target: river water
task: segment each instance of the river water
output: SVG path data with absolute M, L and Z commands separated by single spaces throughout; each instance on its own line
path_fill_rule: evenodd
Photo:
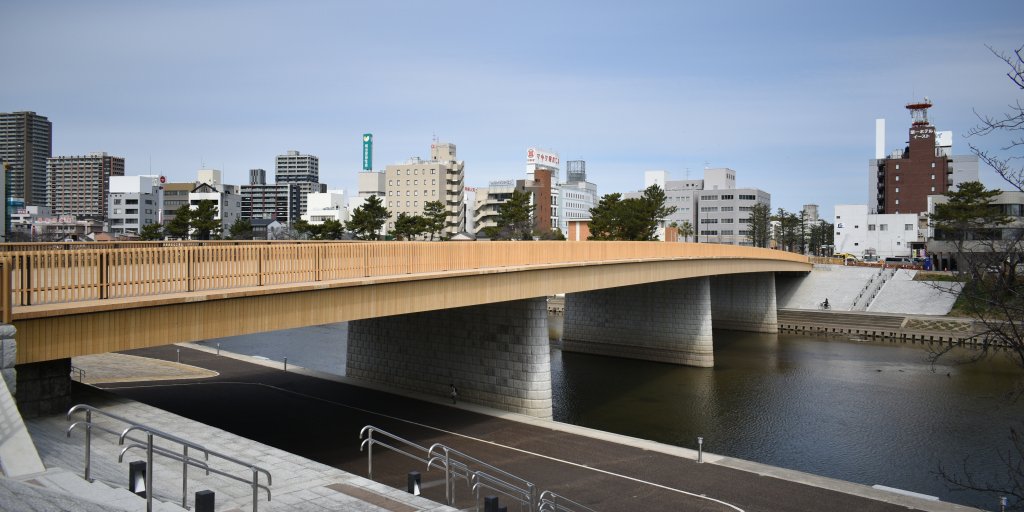
M 1021 428 L 1024 417 L 1024 400 L 1012 399 L 1024 384 L 1024 373 L 1001 355 L 974 364 L 954 364 L 970 355 L 966 350 L 949 355 L 938 365 L 929 364 L 925 345 L 853 342 L 836 338 L 714 331 L 715 368 L 697 368 L 563 352 L 555 347 L 551 352 L 554 416 L 559 421 L 695 449 L 697 436 L 703 436 L 705 451 L 869 485 L 880 484 L 939 497 L 943 500 L 995 510 L 996 498 L 977 493 L 953 492 L 935 474 L 940 464 L 961 472 L 964 465 L 976 476 L 988 481 L 1005 469 L 999 457 L 1012 446 L 1009 440 L 1010 427 Z M 206 341 L 210 347 L 220 343 L 223 350 L 261 356 L 331 373 L 344 374 L 346 323 Z M 561 318 L 553 317 L 555 335 Z

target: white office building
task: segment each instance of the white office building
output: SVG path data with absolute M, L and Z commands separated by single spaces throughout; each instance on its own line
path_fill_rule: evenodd
M 224 192 L 207 183 L 200 183 L 189 194 L 189 204 L 191 210 L 196 210 L 201 201 L 206 200 L 213 201 L 216 212 L 215 219 L 221 220 L 221 234 L 227 234 L 230 228 L 241 216 L 241 197 L 239 193 Z M 237 186 L 232 188 L 237 189 Z
M 835 205 L 835 253 L 849 253 L 861 258 L 866 255 L 876 255 L 880 258 L 903 256 L 921 256 L 920 251 L 924 248 L 925 232 L 920 228 L 919 215 L 915 213 L 897 214 L 880 214 L 870 213 L 867 205 Z
M 162 200 L 160 177 L 156 175 L 139 175 L 135 176 L 111 176 L 109 181 L 108 208 L 107 216 L 110 233 L 115 236 L 138 235 L 144 225 L 158 223 L 162 206 Z
M 323 193 L 313 193 L 308 195 L 307 202 L 307 213 L 302 215 L 302 219 L 310 224 L 318 225 L 328 220 L 333 220 L 344 223 L 350 219 L 347 207 L 348 202 L 346 192 L 340 188 L 339 190 L 329 190 Z

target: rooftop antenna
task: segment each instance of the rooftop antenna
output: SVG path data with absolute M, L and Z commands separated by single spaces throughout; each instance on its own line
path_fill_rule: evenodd
M 690 170 L 688 166 L 687 168 L 686 166 L 685 171 L 686 180 L 689 180 L 690 176 Z

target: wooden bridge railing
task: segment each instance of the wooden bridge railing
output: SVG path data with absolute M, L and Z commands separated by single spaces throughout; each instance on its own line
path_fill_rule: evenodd
M 137 247 L 0 252 L 0 305 L 3 322 L 10 323 L 13 307 L 157 295 L 163 294 L 410 274 L 551 264 L 592 263 L 629 260 L 726 258 L 767 259 L 807 263 L 805 256 L 773 250 L 715 244 L 642 242 L 377 242 L 355 243 L 226 244 Z

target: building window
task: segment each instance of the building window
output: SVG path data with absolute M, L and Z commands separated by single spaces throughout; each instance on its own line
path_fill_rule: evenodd
M 931 164 L 931 168 L 935 168 L 936 166 L 936 165 L 933 161 Z
M 854 246 L 859 246 L 859 244 L 860 243 L 856 242 L 855 241 Z
M 931 188 L 931 192 L 935 192 L 935 188 L 933 185 Z
M 899 176 L 895 176 L 895 181 L 898 182 L 900 181 L 900 177 Z
M 913 229 L 913 225 L 911 224 L 905 224 L 905 231 L 912 231 Z
M 931 174 L 931 180 L 935 180 L 935 174 Z
M 899 187 L 895 187 L 895 193 L 899 193 Z
M 867 226 L 868 231 L 875 231 L 876 229 L 876 225 L 874 224 L 868 224 L 868 228 Z
M 898 164 L 895 165 L 895 170 L 899 170 L 900 169 L 900 165 Z
M 896 243 L 897 246 L 900 246 L 901 244 L 900 240 L 899 242 L 898 240 Z
M 393 180 L 389 180 L 388 183 L 388 187 L 393 186 Z
M 896 199 L 895 202 L 896 205 L 899 205 L 899 199 Z
M 879 231 L 887 231 L 887 224 L 880 224 L 879 227 Z

